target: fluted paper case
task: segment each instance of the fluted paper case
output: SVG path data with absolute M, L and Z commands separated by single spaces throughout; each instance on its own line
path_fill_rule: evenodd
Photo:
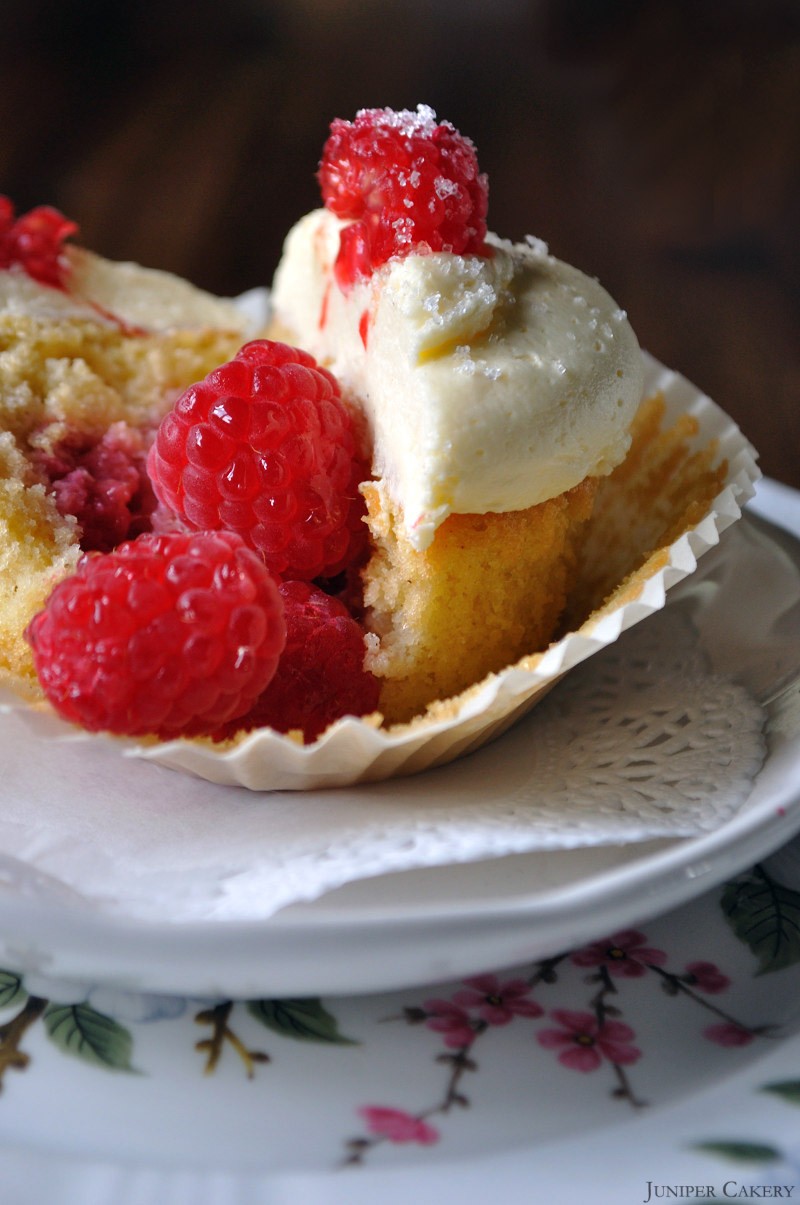
M 257 730 L 222 748 L 196 739 L 120 745 L 127 756 L 141 758 L 224 785 L 240 785 L 255 791 L 303 790 L 345 786 L 416 773 L 451 761 L 497 737 L 533 706 L 567 671 L 616 640 L 623 631 L 664 607 L 670 588 L 694 571 L 700 556 L 719 542 L 721 532 L 738 519 L 759 475 L 754 451 L 732 420 L 685 379 L 645 354 L 645 401 L 637 421 L 632 449 L 623 465 L 602 483 L 588 534 L 585 561 L 571 607 L 572 629 L 548 647 L 487 678 L 453 699 L 440 701 L 411 723 L 387 728 L 372 719 L 342 718 L 313 743 L 305 745 L 271 730 Z

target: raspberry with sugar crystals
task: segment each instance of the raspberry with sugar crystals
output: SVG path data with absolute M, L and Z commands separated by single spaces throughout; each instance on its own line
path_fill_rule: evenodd
M 354 220 L 343 231 L 335 271 L 339 285 L 344 289 L 394 256 L 407 255 L 418 250 L 449 251 L 458 254 L 485 254 L 486 216 L 488 204 L 488 178 L 479 171 L 475 146 L 448 122 L 439 123 L 433 110 L 420 104 L 415 112 L 385 109 L 361 110 L 352 123 L 336 118 L 324 148 L 319 176 L 324 204 L 340 218 Z
M 267 726 L 281 732 L 302 730 L 306 744 L 312 742 L 334 721 L 345 715 L 362 716 L 374 711 L 378 704 L 379 680 L 364 667 L 364 632 L 341 602 L 308 583 L 294 581 L 281 584 L 279 588 L 284 604 L 287 629 L 287 640 L 275 677 L 247 715 L 215 734 L 218 740 L 232 736 L 238 731 Z
M 47 206 L 39 206 L 16 218 L 13 204 L 7 196 L 0 195 L 0 269 L 7 269 L 17 264 L 31 277 L 38 282 L 58 288 L 65 289 L 69 269 L 63 250 L 63 242 L 78 231 L 77 225 L 54 208 Z
M 66 719 L 88 729 L 126 735 L 156 734 L 164 739 L 207 733 L 247 711 L 271 680 L 285 642 L 283 607 L 276 583 L 260 559 L 232 533 L 171 534 L 158 536 L 147 533 L 107 554 L 86 554 L 74 574 L 60 582 L 26 630 L 40 683 L 51 704 Z
M 354 425 L 335 378 L 306 353 L 281 343 L 258 339 L 245 345 L 232 360 L 210 373 L 203 381 L 189 388 L 162 422 L 148 459 L 148 469 L 157 497 L 190 528 L 198 530 L 229 530 L 237 532 L 278 577 L 306 580 L 335 575 L 358 561 L 366 550 L 366 529 L 360 518 L 364 512 L 357 486 L 367 473 L 357 454 Z

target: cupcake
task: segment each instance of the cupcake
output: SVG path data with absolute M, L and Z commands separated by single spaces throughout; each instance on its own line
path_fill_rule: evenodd
M 449 761 L 500 734 L 566 671 L 664 603 L 665 592 L 737 516 L 757 474 L 750 447 L 720 410 L 642 353 L 625 314 L 596 281 L 551 256 L 539 239 L 510 243 L 486 231 L 487 185 L 471 142 L 422 105 L 415 111 L 367 110 L 332 125 L 319 170 L 324 206 L 303 217 L 288 234 L 272 288 L 269 323 L 258 338 L 241 309 L 165 274 L 105 261 L 64 241 L 73 227 L 51 209 L 18 218 L 0 207 L 0 451 L 5 469 L 0 495 L 0 671 L 16 690 L 56 712 L 91 731 L 143 739 L 126 751 L 217 782 L 264 790 L 344 785 L 418 771 Z
M 334 121 L 320 172 L 325 207 L 303 217 L 287 236 L 273 291 L 274 332 L 308 350 L 338 378 L 345 396 L 365 415 L 371 444 L 372 479 L 363 486 L 373 553 L 363 573 L 367 626 L 374 637 L 367 664 L 381 680 L 380 707 L 388 722 L 406 721 L 524 655 L 547 645 L 557 630 L 576 576 L 582 536 L 599 481 L 623 460 L 630 445 L 630 426 L 642 397 L 643 368 L 637 340 L 625 315 L 599 283 L 551 256 L 539 240 L 515 245 L 485 231 L 487 189 L 471 142 L 422 105 L 414 112 L 362 111 L 353 122 Z

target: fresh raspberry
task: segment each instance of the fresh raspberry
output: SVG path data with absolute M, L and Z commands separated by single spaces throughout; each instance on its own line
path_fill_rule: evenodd
M 79 524 L 81 550 L 109 552 L 119 544 L 151 529 L 151 516 L 156 506 L 156 500 L 146 469 L 146 442 L 144 433 L 121 421 L 111 425 L 99 441 L 88 442 L 77 433 L 62 439 L 52 451 L 43 453 L 33 449 L 33 461 L 48 480 L 60 514 L 74 516 Z
M 281 732 L 302 730 L 306 744 L 312 742 L 333 722 L 344 715 L 362 716 L 374 711 L 378 704 L 379 680 L 364 668 L 365 647 L 363 630 L 340 602 L 309 583 L 294 581 L 281 584 L 279 588 L 284 604 L 288 638 L 275 677 L 247 715 L 214 735 L 220 740 L 241 731 L 266 726 Z
M 63 717 L 90 730 L 130 735 L 155 734 L 163 738 L 207 733 L 248 710 L 273 677 L 285 640 L 283 608 L 276 584 L 261 560 L 232 533 L 143 535 L 108 554 L 85 554 L 74 574 L 59 583 L 26 630 L 41 685 L 53 706 Z
M 31 277 L 38 282 L 62 289 L 66 287 L 69 268 L 63 249 L 64 240 L 78 232 L 77 225 L 54 208 L 47 206 L 39 206 L 16 218 L 13 204 L 7 196 L 0 195 L 0 269 L 7 269 L 17 264 Z
M 245 344 L 236 357 L 187 390 L 161 424 L 147 464 L 157 496 L 192 529 L 234 530 L 261 555 L 277 576 L 304 580 L 334 575 L 361 557 L 367 545 L 362 502 L 357 486 L 367 473 L 357 456 L 354 424 L 335 379 L 308 354 L 280 343 L 260 340 Z
M 342 219 L 354 219 L 344 230 L 334 273 L 343 290 L 393 257 L 423 250 L 484 254 L 489 186 L 485 175 L 479 172 L 475 146 L 448 122 L 438 123 L 433 109 L 420 105 L 416 112 L 385 109 L 361 110 L 352 123 L 336 118 L 324 148 L 319 176 L 324 204 Z

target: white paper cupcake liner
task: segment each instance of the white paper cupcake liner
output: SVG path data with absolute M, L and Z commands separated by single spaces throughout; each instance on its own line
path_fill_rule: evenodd
M 154 744 L 120 743 L 126 755 L 188 773 L 217 784 L 240 786 L 256 791 L 312 790 L 353 785 L 416 773 L 449 762 L 497 737 L 527 711 L 570 669 L 617 640 L 622 632 L 664 607 L 668 590 L 695 571 L 699 557 L 719 542 L 720 534 L 739 518 L 759 476 L 754 450 L 733 421 L 686 379 L 645 355 L 646 376 L 644 397 L 663 394 L 665 428 L 687 414 L 698 424 L 691 448 L 715 447 L 714 463 L 728 462 L 723 486 L 700 521 L 663 550 L 659 563 L 631 598 L 600 612 L 548 648 L 539 658 L 530 658 L 490 677 L 455 700 L 444 718 L 425 717 L 393 730 L 377 728 L 368 721 L 347 717 L 336 723 L 314 743 L 306 746 L 270 730 L 256 730 L 232 747 L 217 749 L 206 743 L 183 740 Z

